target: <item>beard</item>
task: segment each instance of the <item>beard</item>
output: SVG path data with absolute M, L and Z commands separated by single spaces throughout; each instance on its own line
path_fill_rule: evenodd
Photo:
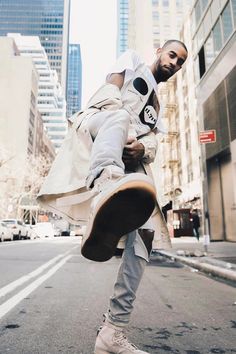
M 156 80 L 156 81 L 161 82 L 165 82 L 174 74 L 162 65 L 160 62 L 160 59 L 159 59 L 156 64 L 156 70 L 154 76 Z

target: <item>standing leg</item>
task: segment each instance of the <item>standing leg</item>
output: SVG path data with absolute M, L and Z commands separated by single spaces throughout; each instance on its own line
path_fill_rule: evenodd
M 135 231 L 130 233 L 127 237 L 126 245 L 123 253 L 122 260 L 118 273 L 117 280 L 114 287 L 114 293 L 110 300 L 110 307 L 108 313 L 108 321 L 115 325 L 124 326 L 128 324 L 130 319 L 131 313 L 133 309 L 133 303 L 136 297 L 136 292 L 137 290 L 144 272 L 145 267 L 147 263 L 145 259 L 135 255 L 134 244 L 135 239 L 137 236 L 137 231 Z
M 196 230 L 196 235 L 198 242 L 199 240 L 199 235 L 200 237 L 199 233 L 199 229 L 198 228 L 194 229 Z
M 110 300 L 110 306 L 103 326 L 100 330 L 97 337 L 95 345 L 95 354 L 101 354 L 112 353 L 117 354 L 121 353 L 132 354 L 148 354 L 148 353 L 140 350 L 135 346 L 129 342 L 123 331 L 124 327 L 129 323 L 130 318 L 133 307 L 133 303 L 136 297 L 136 292 L 140 283 L 147 261 L 146 259 L 135 255 L 134 243 L 137 236 L 138 238 L 139 236 L 136 230 L 128 234 L 126 244 L 118 274 L 117 280 L 114 287 L 114 293 Z

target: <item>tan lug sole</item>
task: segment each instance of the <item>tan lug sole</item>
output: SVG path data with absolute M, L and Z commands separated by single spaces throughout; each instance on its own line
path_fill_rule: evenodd
M 124 180 L 119 183 L 115 183 L 114 190 L 107 193 L 98 203 L 95 208 L 93 215 L 94 215 L 93 219 L 89 221 L 86 232 L 85 238 L 82 244 L 81 252 L 83 256 L 91 260 L 102 262 L 109 260 L 114 255 L 118 242 L 122 236 L 141 227 L 150 217 L 155 207 L 156 199 L 156 193 L 154 185 L 150 181 L 148 176 L 141 174 L 134 174 L 137 176 L 130 176 L 124 177 Z

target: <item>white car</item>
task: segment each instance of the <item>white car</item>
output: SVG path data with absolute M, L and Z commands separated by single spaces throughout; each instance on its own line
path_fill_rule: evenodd
M 41 223 L 36 223 L 36 225 L 34 227 L 34 231 L 38 237 L 42 238 L 46 237 L 50 237 L 51 238 L 55 236 L 56 232 L 53 226 L 50 222 L 39 222 Z
M 23 226 L 25 226 L 28 232 L 27 238 L 30 239 L 36 239 L 37 237 L 37 235 L 34 229 L 34 226 L 30 224 L 26 224 Z
M 6 240 L 11 240 L 12 242 L 13 238 L 13 234 L 9 228 L 8 228 L 7 224 L 2 221 L 0 221 L 0 241 L 2 242 Z
M 11 231 L 13 234 L 13 239 L 19 239 L 17 240 L 23 239 L 27 239 L 28 237 L 28 232 L 26 228 L 22 222 L 21 220 L 13 219 L 4 219 L 3 222 L 7 224 L 7 226 Z
M 85 234 L 86 228 L 86 226 L 84 225 L 78 225 L 74 226 L 74 225 L 71 227 L 70 236 L 81 236 L 81 237 Z

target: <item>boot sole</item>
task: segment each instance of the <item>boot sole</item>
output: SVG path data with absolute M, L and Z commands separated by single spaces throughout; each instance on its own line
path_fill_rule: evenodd
M 109 260 L 114 255 L 118 243 L 121 237 L 126 234 L 137 229 L 147 221 L 151 215 L 155 207 L 156 199 L 154 186 L 149 183 L 141 181 L 136 181 L 127 183 L 114 191 L 115 192 L 97 205 L 94 214 L 95 216 L 92 222 L 87 227 L 87 238 L 82 247 L 81 252 L 84 257 L 94 261 L 103 262 Z

